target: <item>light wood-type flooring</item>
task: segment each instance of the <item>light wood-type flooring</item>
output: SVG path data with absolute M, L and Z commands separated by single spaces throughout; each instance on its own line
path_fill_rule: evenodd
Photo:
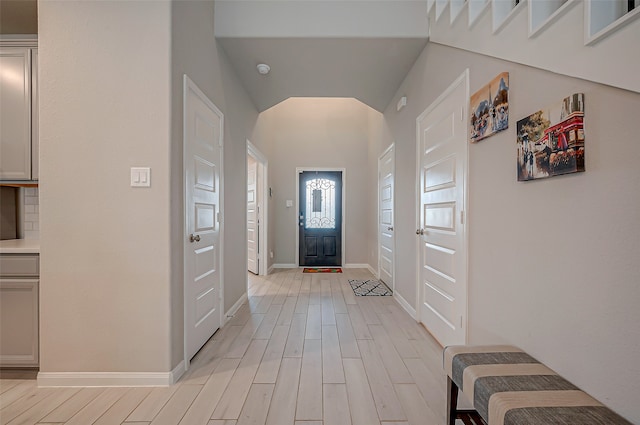
M 343 274 L 304 274 L 301 269 L 278 270 L 267 277 L 249 276 L 249 299 L 222 329 L 218 331 L 193 359 L 190 368 L 177 384 L 166 388 L 37 388 L 33 375 L 4 371 L 0 383 L 0 424 L 137 425 L 351 425 L 440 425 L 445 423 L 446 378 L 441 365 L 441 348 L 429 334 L 406 313 L 392 297 L 355 297 L 347 279 L 372 279 L 372 275 L 365 269 L 345 269 Z

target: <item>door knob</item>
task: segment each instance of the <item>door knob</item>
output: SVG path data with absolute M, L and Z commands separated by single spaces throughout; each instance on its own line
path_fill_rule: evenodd
M 416 234 L 419 235 L 424 235 L 424 229 L 418 229 L 417 231 L 416 229 Z
M 392 231 L 395 229 L 391 226 L 387 228 L 387 230 Z
M 200 236 L 198 235 L 191 234 L 189 237 L 189 239 L 191 243 L 195 242 L 199 242 L 200 240 Z

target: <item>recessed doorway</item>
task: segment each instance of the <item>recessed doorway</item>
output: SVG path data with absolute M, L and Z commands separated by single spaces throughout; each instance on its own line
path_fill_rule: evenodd
M 266 195 L 268 191 L 267 186 L 267 177 L 268 163 L 266 157 L 252 144 L 247 139 L 247 270 L 253 274 L 262 275 L 266 275 L 268 270 L 266 253 L 267 251 L 267 208 L 268 198 Z

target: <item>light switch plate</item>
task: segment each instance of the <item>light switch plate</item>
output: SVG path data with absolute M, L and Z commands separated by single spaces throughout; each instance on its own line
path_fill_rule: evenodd
M 293 206 L 293 201 L 291 200 L 286 200 L 286 207 L 289 208 Z
M 150 167 L 131 167 L 131 187 L 150 187 Z

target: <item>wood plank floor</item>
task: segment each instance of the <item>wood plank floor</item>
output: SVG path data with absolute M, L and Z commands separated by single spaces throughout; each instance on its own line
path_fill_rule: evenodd
M 0 381 L 0 425 L 100 424 L 155 425 L 242 425 L 249 424 L 288 425 L 440 425 L 445 423 L 445 376 L 441 366 L 441 346 L 390 297 L 355 297 L 349 286 L 348 279 L 372 279 L 368 270 L 345 269 L 343 274 L 303 274 L 301 269 L 277 270 L 267 277 L 249 275 L 249 299 L 228 323 L 216 333 L 194 358 L 189 370 L 176 385 L 169 388 L 36 388 L 34 373 L 3 371 Z

